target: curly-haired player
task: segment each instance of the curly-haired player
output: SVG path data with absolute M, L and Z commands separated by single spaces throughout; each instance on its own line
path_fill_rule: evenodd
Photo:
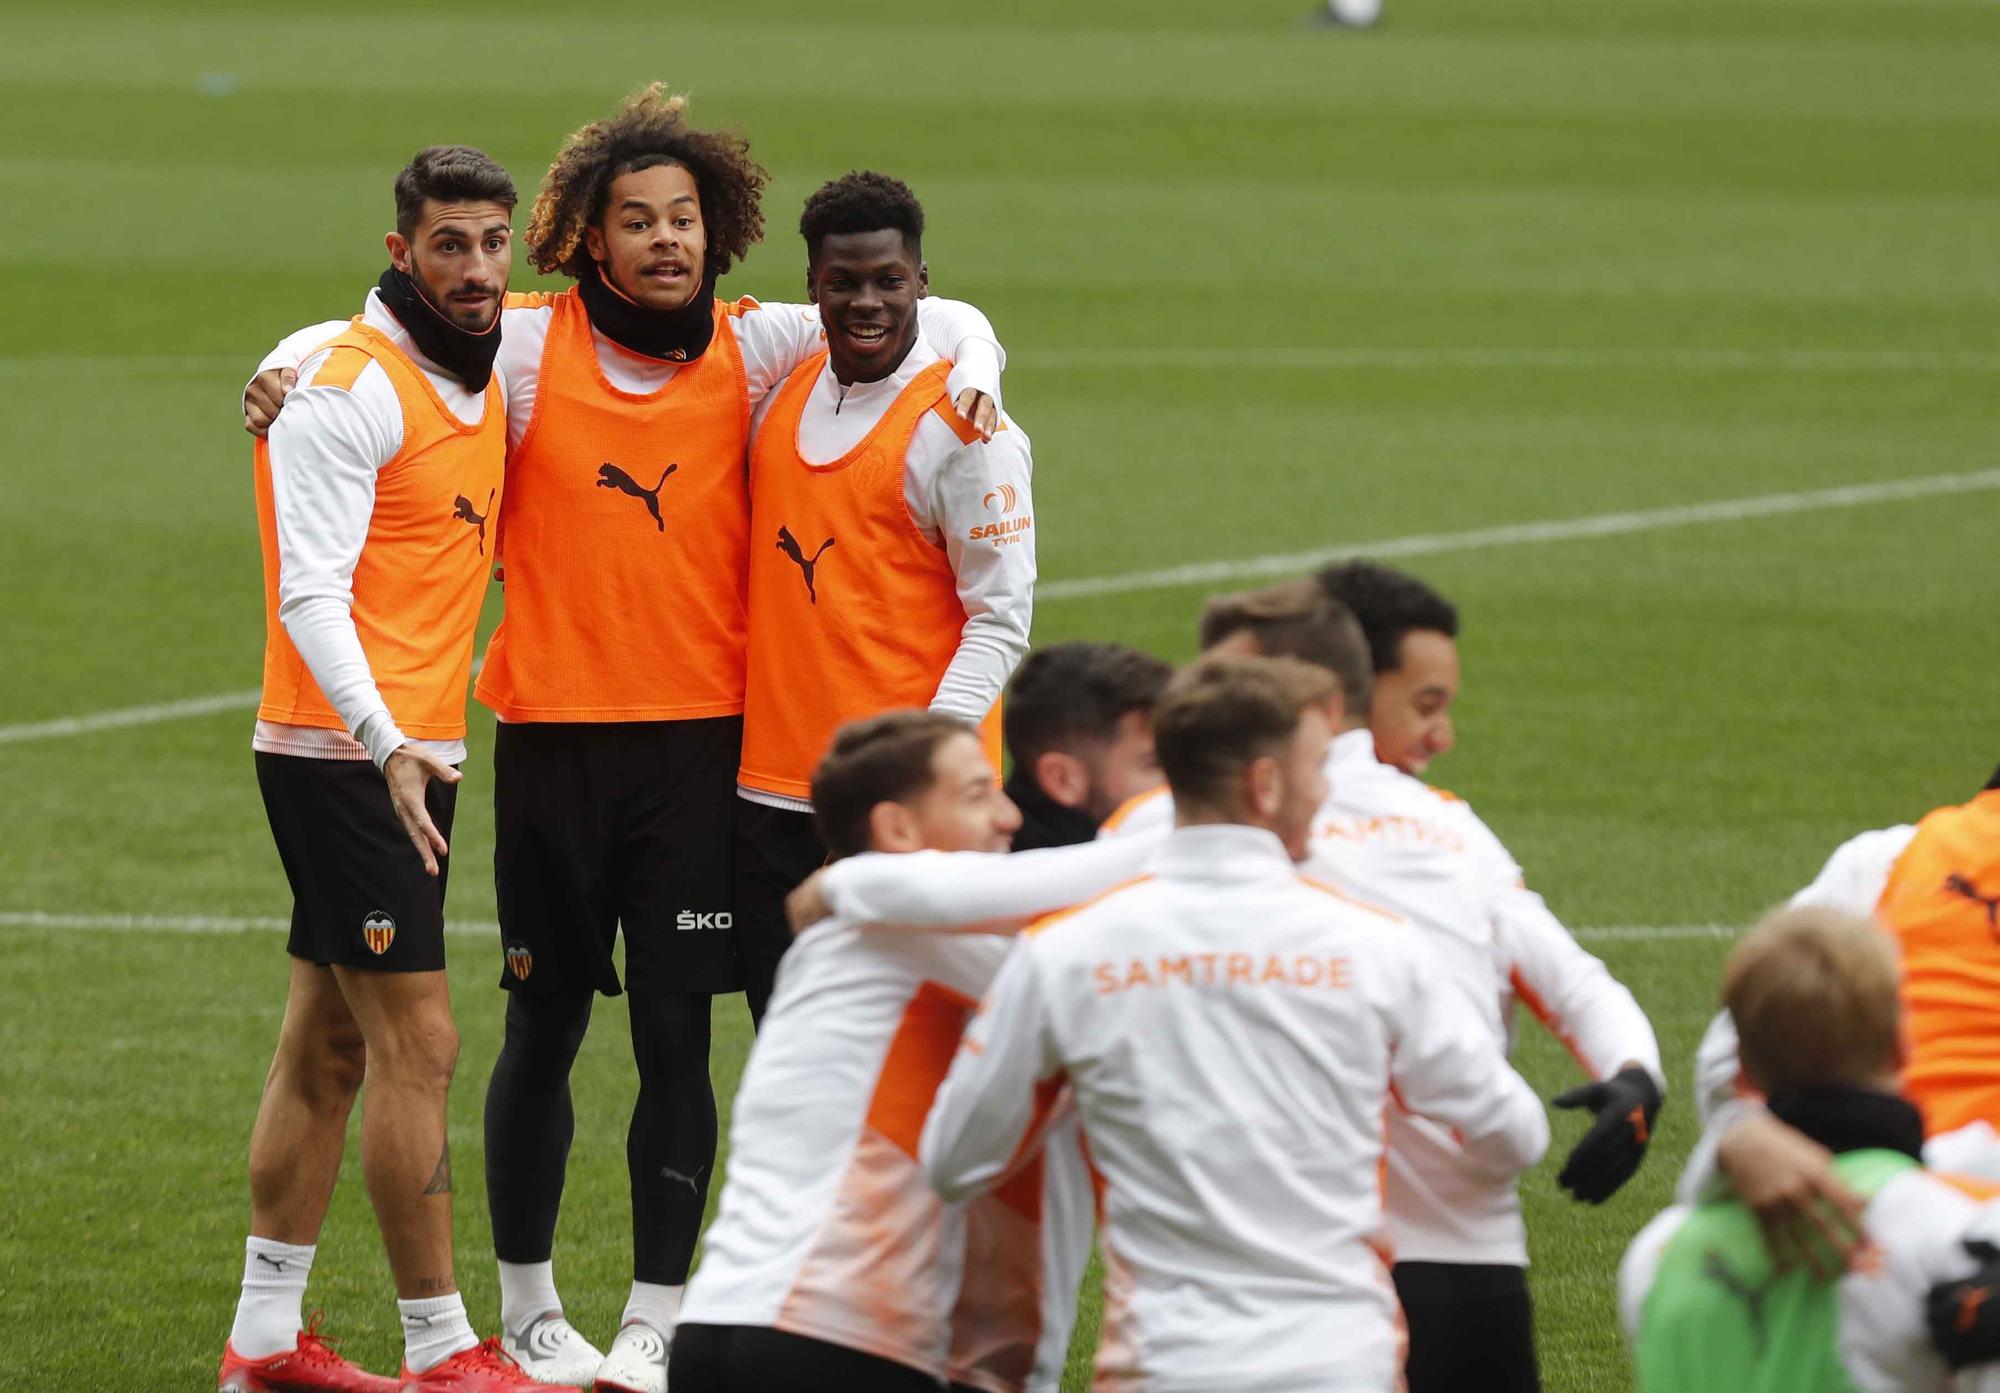
M 511 298 L 497 366 L 508 405 L 507 489 L 494 544 L 507 602 L 475 694 L 501 717 L 495 744 L 496 878 L 508 1020 L 486 1101 L 487 1175 L 508 1350 L 540 1379 L 660 1393 L 678 1304 L 701 1222 L 716 1146 L 716 1108 L 708 1071 L 711 997 L 740 988 L 729 853 L 745 695 L 746 576 L 753 539 L 745 465 L 753 407 L 821 346 L 819 316 L 808 306 L 719 301 L 715 283 L 761 238 L 764 173 L 740 136 L 691 128 L 684 99 L 653 84 L 569 136 L 555 156 L 532 210 L 526 240 L 534 265 L 572 277 L 573 289 Z M 634 1282 L 619 1334 L 604 1357 L 563 1319 L 550 1261 L 573 1124 L 568 1078 L 596 997 L 627 988 L 640 1087 L 627 1146 L 633 1200 Z M 967 305 L 926 301 L 932 351 L 957 362 L 950 390 L 967 415 L 994 413 L 1001 357 L 986 318 Z M 619 931 L 625 934 L 625 982 L 612 958 Z

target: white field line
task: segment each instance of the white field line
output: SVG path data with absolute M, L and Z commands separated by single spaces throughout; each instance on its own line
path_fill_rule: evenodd
M 1009 354 L 1010 366 L 1068 371 L 1089 370 L 1137 371 L 1183 369 L 1223 371 L 1460 370 L 1635 370 L 1704 372 L 1883 373 L 1959 372 L 1981 374 L 2000 372 L 2000 350 L 1738 348 L 1458 346 L 1360 346 L 1171 347 L 1023 347 Z M 152 354 L 144 355 L 0 355 L 0 381 L 30 381 L 99 376 L 227 374 L 243 378 L 254 363 L 240 354 Z
M 1451 533 L 1423 534 L 1288 553 L 1197 563 L 1112 576 L 1053 581 L 1037 587 L 1037 599 L 1058 600 L 1291 575 L 1336 561 L 1359 557 L 1385 559 L 1604 537 L 2000 489 L 2000 468 L 1978 471 L 1562 519 L 1511 524 Z
M 1978 471 L 1563 519 L 1526 522 L 1452 533 L 1422 534 L 1299 552 L 1196 563 L 1119 575 L 1051 581 L 1037 586 L 1039 600 L 1054 601 L 1289 575 L 1354 556 L 1388 559 L 1611 536 L 2000 489 L 2000 469 Z M 249 690 L 0 727 L 0 745 L 69 736 L 253 707 L 259 694 Z
M 217 934 L 286 932 L 290 919 L 276 916 L 250 916 L 246 917 L 59 913 L 33 911 L 0 912 L 0 929 L 91 931 L 146 934 Z M 1723 924 L 1585 927 L 1572 931 L 1579 941 L 1666 941 L 1734 938 L 1740 930 Z M 446 933 L 455 935 L 495 937 L 500 929 L 494 921 L 447 921 Z
M 257 688 L 241 691 L 16 725 L 0 727 L 0 745 L 81 735 L 128 726 L 146 725 L 254 707 L 258 704 L 261 693 Z
M 1223 371 L 1458 370 L 1628 370 L 1710 372 L 1870 373 L 1957 372 L 1981 374 L 2000 372 L 2000 352 L 1978 350 L 1647 348 L 1417 347 L 1163 347 L 1022 349 L 1009 355 L 1009 366 L 1075 371 L 1092 369 L 1126 371 L 1186 369 Z

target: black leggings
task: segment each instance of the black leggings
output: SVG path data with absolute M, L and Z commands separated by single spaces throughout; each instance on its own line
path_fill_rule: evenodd
M 1394 1280 L 1409 1330 L 1409 1350 L 1406 1369 L 1409 1393 L 1454 1393 L 1476 1389 L 1483 1393 L 1539 1393 L 1540 1386 L 1533 1340 L 1533 1322 L 1526 1271 L 1516 1266 L 1405 1262 L 1394 1267 Z
M 628 994 L 632 1040 L 640 1087 L 626 1142 L 632 1197 L 634 1280 L 675 1286 L 686 1281 L 703 1215 L 717 1146 L 717 1112 L 709 1071 L 710 998 L 707 994 L 656 993 L 647 998 Z M 550 1259 L 574 1125 L 568 1076 L 590 1021 L 592 994 L 542 996 L 509 992 L 505 1036 L 491 1079 L 485 1105 L 485 1138 L 489 1208 L 497 1258 L 510 1263 L 538 1263 Z
M 760 1326 L 727 1326 L 684 1323 L 677 1327 L 671 1351 L 667 1386 L 675 1393 L 840 1393 L 937 1393 L 944 1386 L 921 1370 L 839 1345 Z

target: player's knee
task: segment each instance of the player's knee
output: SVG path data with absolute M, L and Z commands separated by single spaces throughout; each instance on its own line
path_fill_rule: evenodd
M 459 1035 L 447 1009 L 414 1013 L 397 1024 L 371 1048 L 370 1067 L 387 1072 L 399 1085 L 445 1092 L 454 1076 L 460 1046 Z
M 357 1029 L 336 1033 L 323 1041 L 314 1061 L 313 1091 L 329 1106 L 344 1106 L 350 1104 L 362 1085 L 366 1071 L 367 1053 L 365 1042 Z

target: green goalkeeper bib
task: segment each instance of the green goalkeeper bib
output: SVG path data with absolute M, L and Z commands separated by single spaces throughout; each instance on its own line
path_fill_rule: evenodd
M 1668 1240 L 1644 1303 L 1637 1350 L 1638 1388 L 1652 1393 L 1856 1393 L 1838 1355 L 1838 1307 L 1835 1287 L 1805 1271 L 1775 1273 L 1754 1215 L 1740 1202 L 1729 1201 L 1698 1206 Z M 1919 1163 L 1898 1151 L 1871 1149 L 1840 1154 L 1833 1163 L 1843 1182 L 1869 1200 L 1891 1179 Z

